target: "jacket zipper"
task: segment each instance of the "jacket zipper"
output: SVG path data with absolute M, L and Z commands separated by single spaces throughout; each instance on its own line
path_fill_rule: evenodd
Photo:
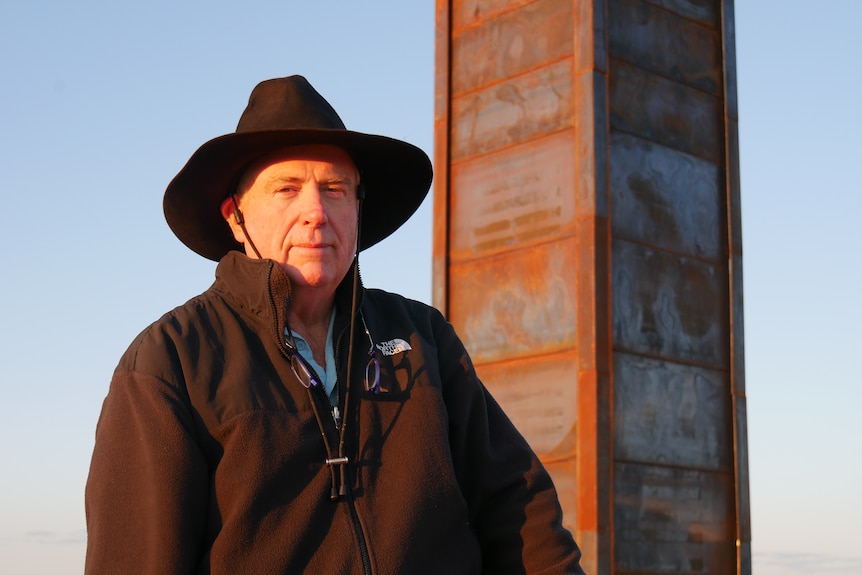
M 346 461 L 339 464 L 347 466 L 346 480 L 345 482 L 346 494 L 344 498 L 344 502 L 348 507 L 350 517 L 356 537 L 363 568 L 364 575 L 373 575 L 366 536 L 357 512 L 355 505 L 354 497 L 350 483 L 350 472 L 349 461 Z M 328 405 L 329 400 L 324 389 L 320 386 L 315 386 L 311 393 L 317 393 L 324 403 Z M 343 329 L 338 339 L 339 344 L 336 347 L 336 365 L 338 365 L 338 349 L 340 346 L 341 335 L 345 334 Z M 322 381 L 319 376 L 314 370 L 312 366 L 308 366 L 317 380 Z M 336 431 L 335 436 L 338 440 L 339 432 L 338 424 L 334 422 L 336 426 Z M 341 405 L 341 390 L 339 390 L 338 404 Z M 327 454 L 327 461 L 330 455 Z M 323 432 L 327 434 L 329 430 Z
M 362 563 L 363 571 L 365 575 L 373 575 L 367 541 L 365 534 L 356 509 L 352 490 L 350 487 L 350 469 L 348 463 L 340 463 L 346 466 L 346 501 L 356 537 Z M 278 346 L 284 358 L 290 360 L 284 339 L 284 332 L 285 326 L 280 326 L 276 325 L 275 329 Z M 348 322 L 348 326 L 342 329 L 336 341 L 335 355 L 336 371 L 340 363 L 340 348 L 341 341 L 345 333 L 349 328 L 350 322 Z M 347 393 L 346 382 L 344 386 L 339 385 L 338 396 L 336 405 L 340 407 L 342 403 L 341 398 Z M 270 303 L 276 318 L 278 317 L 276 303 L 273 298 L 271 288 L 269 288 Z M 321 387 L 320 391 L 317 392 L 324 400 L 325 405 L 329 406 L 329 400 L 326 396 L 325 390 Z M 340 442 L 340 430 L 338 425 L 335 425 L 335 437 Z M 321 432 L 331 436 L 328 430 L 321 429 Z M 314 374 L 318 381 L 322 381 L 316 373 Z M 266 281 L 269 286 L 269 273 Z M 341 414 L 342 419 L 348 414 Z M 327 425 L 320 421 L 318 422 L 322 425 Z M 350 366 L 347 366 L 347 370 L 350 371 Z M 347 424 L 343 420 L 341 424 Z M 315 372 L 312 366 L 312 372 Z
M 356 536 L 363 568 L 364 575 L 373 575 L 367 541 L 358 513 L 355 506 L 354 495 L 351 486 L 351 470 L 349 465 L 345 463 L 347 471 L 346 476 L 347 481 L 345 486 L 347 490 L 346 499 L 354 529 Z M 336 370 L 340 364 L 340 356 L 341 342 L 346 330 L 349 330 L 350 323 L 349 321 L 347 327 L 343 328 L 336 341 L 334 353 L 336 366 Z M 339 386 L 338 395 L 338 406 L 342 403 L 341 398 L 348 393 L 346 382 L 344 386 Z M 346 418 L 348 414 L 344 413 L 341 417 Z M 346 370 L 350 370 L 349 364 Z M 342 424 L 346 425 L 346 420 Z

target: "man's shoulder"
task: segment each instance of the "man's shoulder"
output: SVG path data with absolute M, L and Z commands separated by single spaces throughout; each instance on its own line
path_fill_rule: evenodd
M 152 332 L 169 333 L 176 330 L 182 333 L 188 329 L 192 329 L 220 308 L 228 307 L 217 290 L 211 288 L 195 296 L 165 313 L 143 330 L 142 335 Z
M 172 359 L 183 352 L 180 348 L 187 346 L 192 342 L 210 338 L 216 318 L 220 313 L 219 309 L 228 309 L 227 305 L 216 291 L 211 288 L 167 312 L 142 330 L 129 346 L 120 361 L 118 368 L 133 371 L 141 370 L 144 364 L 149 366 L 147 371 L 152 369 L 154 363 L 173 363 Z
M 448 322 L 440 311 L 428 304 L 404 296 L 399 294 L 379 289 L 366 289 L 363 304 L 364 312 L 374 318 L 373 323 L 378 327 L 391 328 L 395 330 L 416 330 L 433 338 L 448 326 Z
M 392 292 L 377 288 L 365 288 L 364 301 L 368 303 L 371 307 L 394 311 L 400 310 L 411 315 L 432 316 L 442 316 L 438 310 L 432 306 L 423 302 Z

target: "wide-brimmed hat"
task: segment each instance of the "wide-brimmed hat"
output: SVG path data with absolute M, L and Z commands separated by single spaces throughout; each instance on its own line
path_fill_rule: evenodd
M 360 249 L 368 248 L 393 233 L 416 211 L 428 192 L 432 178 L 431 162 L 423 150 L 406 142 L 382 136 L 349 131 L 330 104 L 301 75 L 263 81 L 255 87 L 235 132 L 212 139 L 201 146 L 167 187 L 163 201 L 164 212 L 169 227 L 184 244 L 200 255 L 217 261 L 230 250 L 242 250 L 242 245 L 236 241 L 220 210 L 220 203 L 236 190 L 241 174 L 255 160 L 281 148 L 309 144 L 328 144 L 338 146 L 348 152 L 357 165 L 365 192 L 360 234 Z

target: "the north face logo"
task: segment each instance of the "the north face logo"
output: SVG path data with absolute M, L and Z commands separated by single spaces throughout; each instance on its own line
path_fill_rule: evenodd
M 385 342 L 377 343 L 376 346 L 384 355 L 391 356 L 412 349 L 408 342 L 400 338 L 396 338 Z

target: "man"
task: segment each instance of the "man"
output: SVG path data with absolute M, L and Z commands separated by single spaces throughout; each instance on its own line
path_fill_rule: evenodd
M 561 510 L 551 481 L 529 447 L 478 380 L 466 351 L 450 326 L 434 308 L 360 285 L 357 253 L 391 234 L 415 211 L 428 191 L 433 171 L 423 151 L 405 142 L 346 130 L 333 108 L 300 76 L 265 81 L 255 88 L 235 132 L 204 143 L 168 187 L 163 201 L 170 229 L 193 251 L 219 262 L 213 287 L 150 325 L 132 344 L 116 368 L 99 422 L 86 495 L 88 530 L 86 573 L 210 574 L 353 573 L 580 573 L 578 548 L 561 524 Z

